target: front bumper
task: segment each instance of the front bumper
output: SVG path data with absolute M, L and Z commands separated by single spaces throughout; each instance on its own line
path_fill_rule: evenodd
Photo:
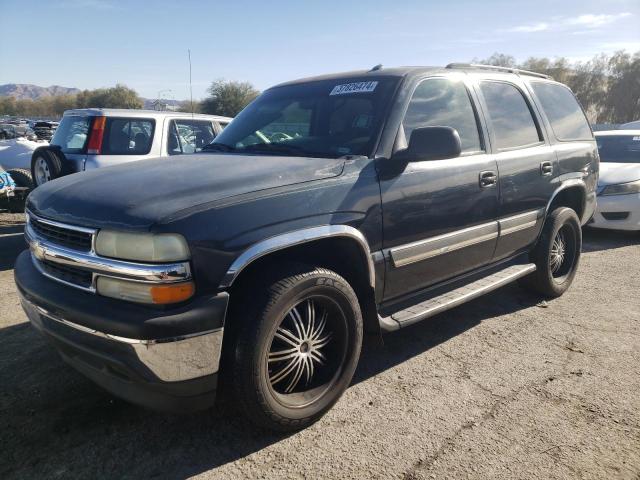
M 61 284 L 42 275 L 33 264 L 29 252 L 25 251 L 18 257 L 15 267 L 15 278 L 22 305 L 30 321 L 57 349 L 65 361 L 110 392 L 129 401 L 163 411 L 188 411 L 206 408 L 214 404 L 222 344 L 224 320 L 228 298 L 226 293 L 193 300 L 188 304 L 175 309 L 161 310 L 106 298 Z
M 598 196 L 597 209 L 592 220 L 588 225 L 591 227 L 598 228 L 622 230 L 640 230 L 640 194 L 627 194 L 625 195 L 612 195 Z

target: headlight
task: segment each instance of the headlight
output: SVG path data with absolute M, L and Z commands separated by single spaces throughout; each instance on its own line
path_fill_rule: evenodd
M 640 193 L 640 179 L 635 181 L 626 183 L 610 185 L 606 186 L 602 191 L 600 195 L 604 196 L 607 195 L 620 195 L 629 194 Z
M 96 288 L 97 292 L 101 295 L 122 300 L 140 303 L 157 304 L 164 304 L 177 303 L 188 299 L 195 293 L 195 287 L 192 281 L 166 284 L 154 284 L 124 280 L 108 277 L 98 277 Z
M 148 262 L 167 262 L 188 260 L 190 256 L 188 245 L 182 235 L 171 234 L 132 233 L 102 230 L 98 234 L 96 240 L 96 253 L 102 256 L 120 259 Z

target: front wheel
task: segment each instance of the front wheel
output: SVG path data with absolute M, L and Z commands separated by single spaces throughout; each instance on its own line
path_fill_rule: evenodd
M 233 381 L 237 400 L 245 414 L 256 423 L 270 429 L 289 431 L 306 427 L 318 419 L 332 407 L 349 385 L 356 367 L 362 343 L 362 318 L 357 297 L 350 285 L 335 272 L 321 268 L 298 267 L 280 275 L 279 279 L 266 286 L 262 300 L 246 309 L 240 321 L 244 322 L 236 344 Z
M 569 288 L 575 276 L 580 258 L 582 242 L 582 234 L 580 222 L 575 211 L 565 207 L 558 207 L 547 218 L 537 245 L 531 253 L 531 260 L 536 264 L 537 270 L 523 280 L 522 285 L 550 297 L 559 297 Z

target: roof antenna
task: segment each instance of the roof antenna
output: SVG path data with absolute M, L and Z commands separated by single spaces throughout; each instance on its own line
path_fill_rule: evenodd
M 190 97 L 190 104 L 191 108 L 192 118 L 194 117 L 194 107 L 193 103 L 192 86 L 192 71 L 191 62 L 190 49 L 188 49 L 189 69 L 189 77 Z
M 369 70 L 369 72 L 373 72 L 382 69 L 383 65 L 381 64 L 377 64 Z

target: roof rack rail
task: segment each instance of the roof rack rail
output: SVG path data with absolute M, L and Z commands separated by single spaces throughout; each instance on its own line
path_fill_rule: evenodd
M 552 77 L 548 75 L 516 68 L 508 67 L 504 67 L 480 64 L 462 63 L 450 63 L 444 68 L 451 69 L 478 69 L 499 71 L 508 73 L 512 73 L 531 76 L 548 79 L 552 79 Z

